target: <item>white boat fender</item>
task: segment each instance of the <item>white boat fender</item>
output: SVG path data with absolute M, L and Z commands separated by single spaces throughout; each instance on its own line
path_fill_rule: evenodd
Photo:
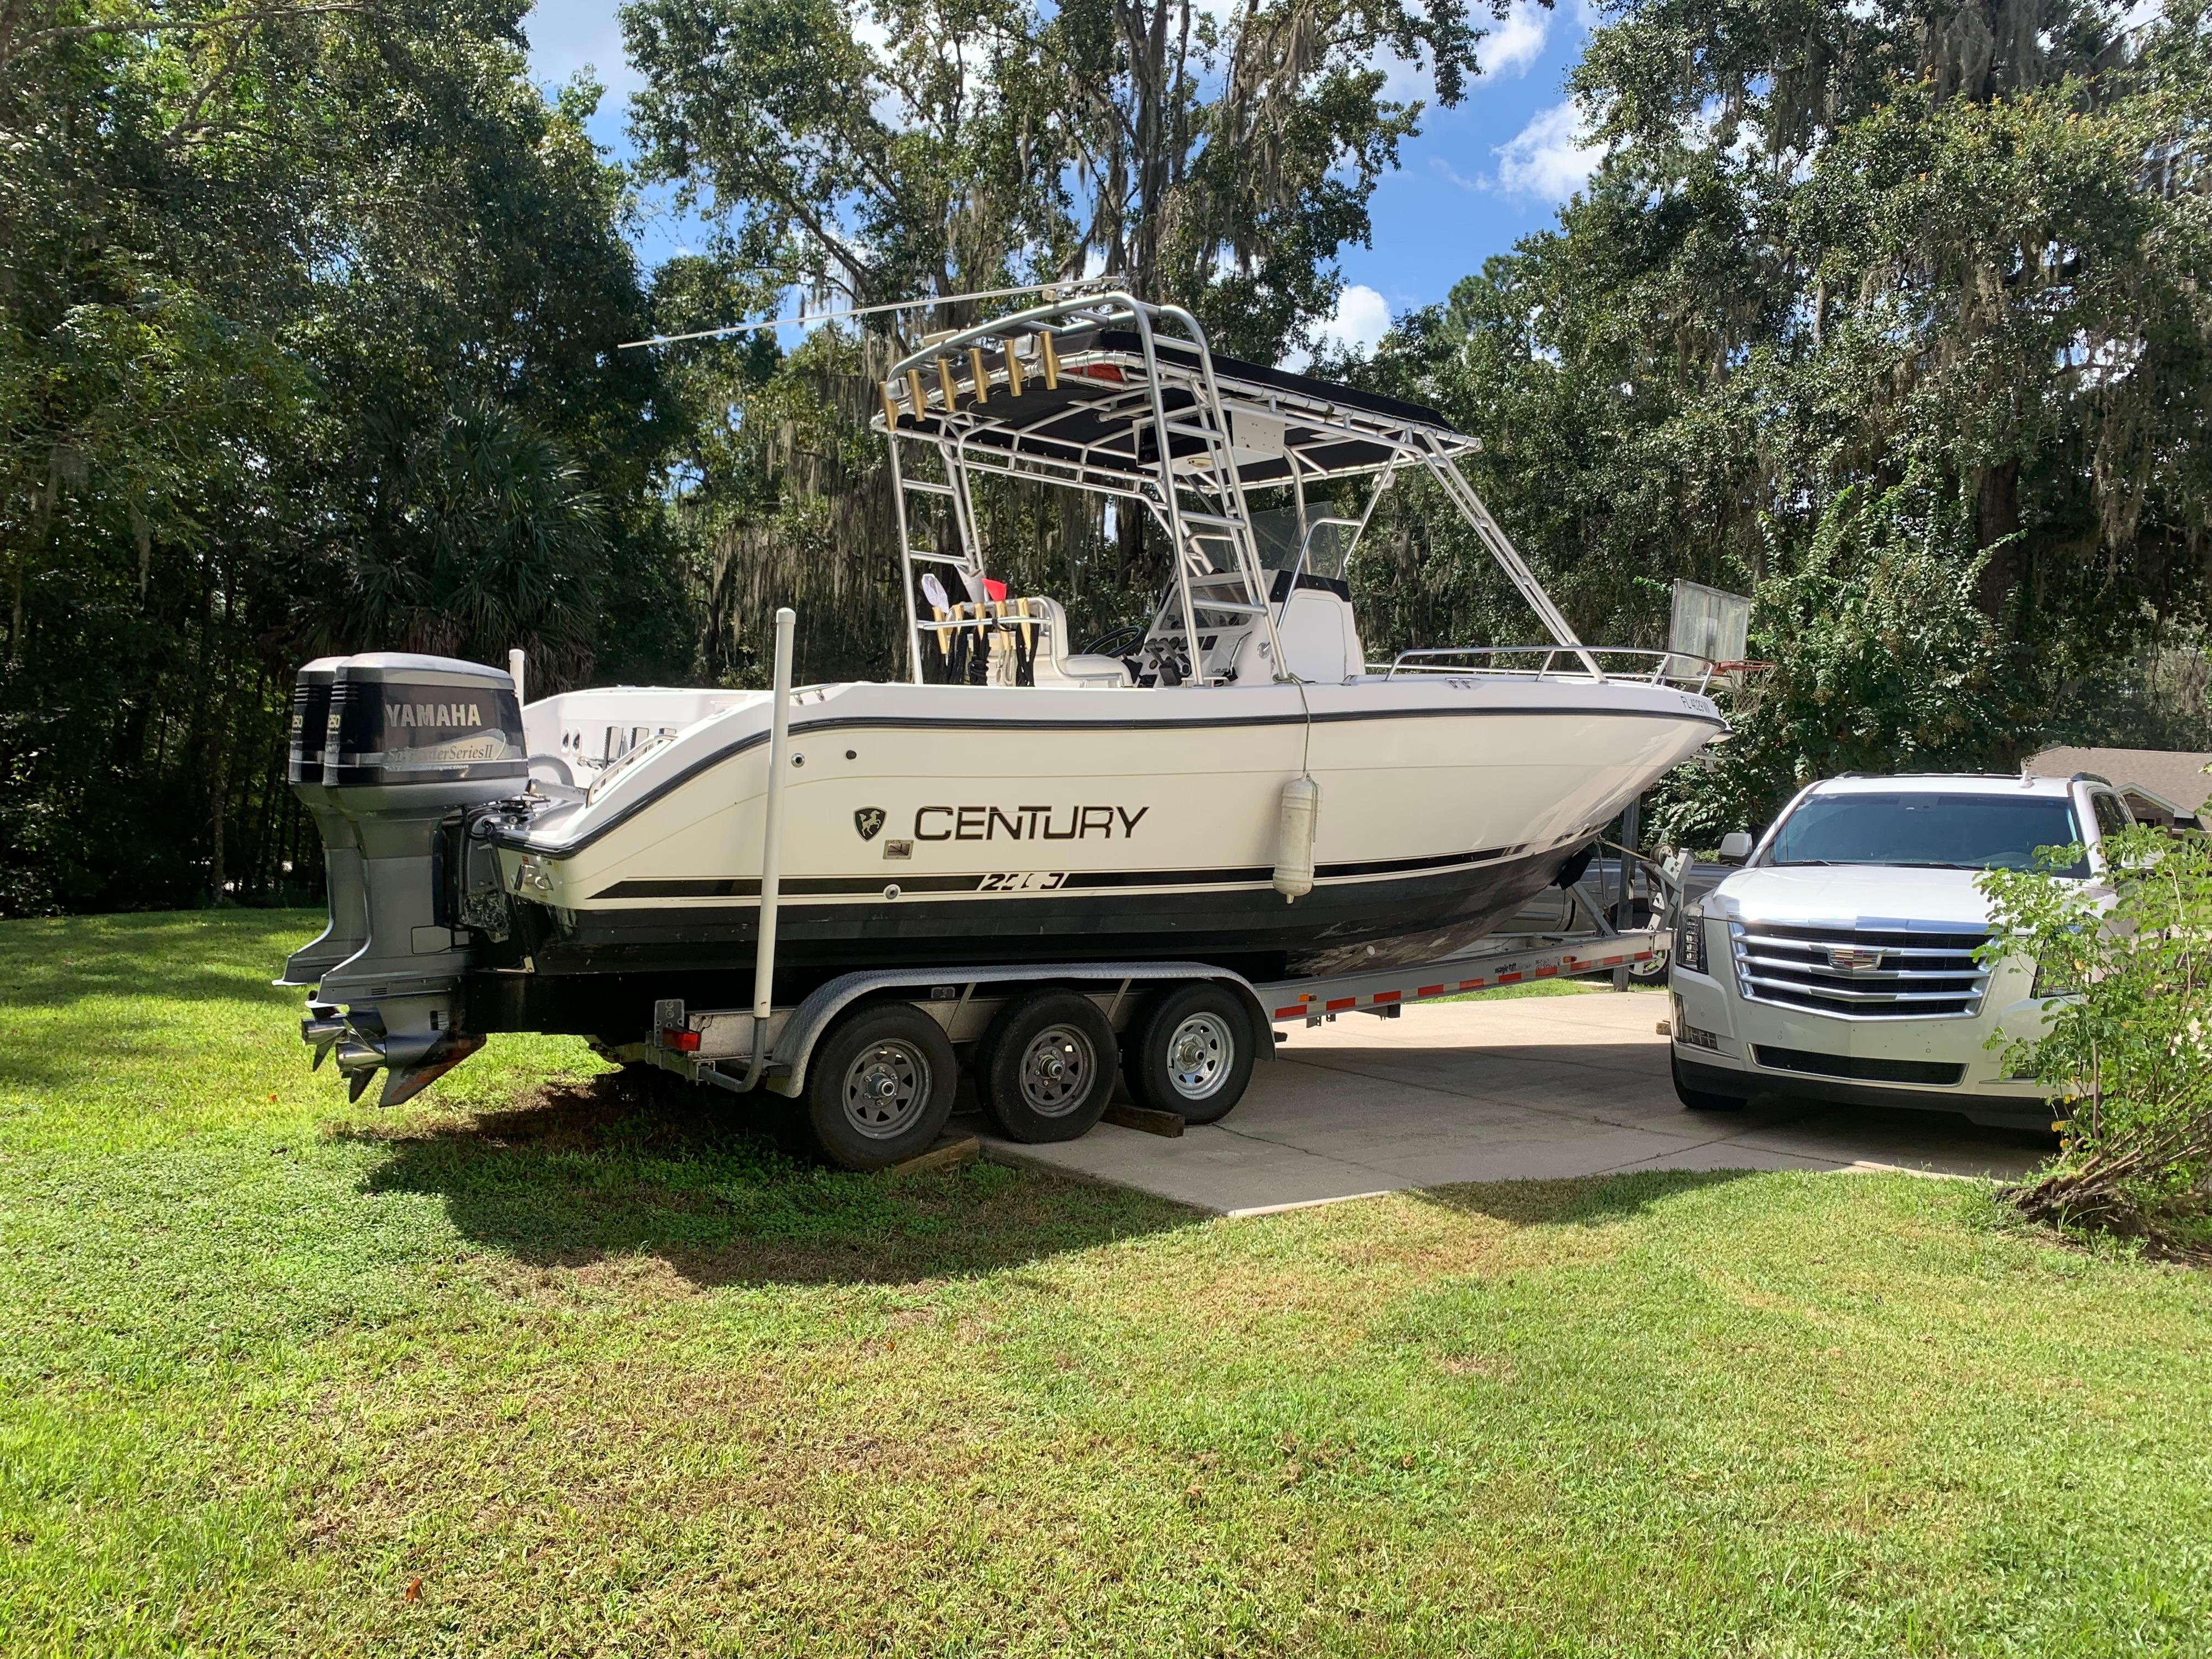
M 1308 775 L 1290 780 L 1282 790 L 1273 885 L 1289 902 L 1313 890 L 1315 869 L 1313 854 L 1320 796 L 1318 783 Z

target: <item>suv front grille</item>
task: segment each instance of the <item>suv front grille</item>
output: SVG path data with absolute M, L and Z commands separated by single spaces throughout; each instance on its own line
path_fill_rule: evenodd
M 1967 1017 L 1978 1013 L 1990 976 L 1974 960 L 1973 951 L 1987 939 L 1985 932 L 1854 929 L 1846 927 L 1731 922 L 1729 927 L 1735 969 L 1741 994 L 1747 1000 L 1849 1018 Z
M 1752 1052 L 1758 1064 L 1769 1068 L 1839 1078 L 1905 1084 L 1956 1085 L 1966 1069 L 1962 1064 L 1838 1055 L 1754 1045 Z

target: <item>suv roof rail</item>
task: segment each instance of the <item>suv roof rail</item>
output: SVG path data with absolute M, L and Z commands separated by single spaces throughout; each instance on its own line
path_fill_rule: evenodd
M 1814 781 L 1822 784 L 1833 781 L 1900 781 L 1910 779 L 1967 779 L 1996 781 L 2020 781 L 2025 780 L 2045 780 L 2047 775 L 2025 773 L 2014 774 L 1986 771 L 1881 773 L 1846 770 Z
M 2077 771 L 2069 779 L 2069 782 L 2092 782 L 2102 785 L 2108 788 L 2117 788 L 2111 780 L 2100 775 L 2084 771 Z

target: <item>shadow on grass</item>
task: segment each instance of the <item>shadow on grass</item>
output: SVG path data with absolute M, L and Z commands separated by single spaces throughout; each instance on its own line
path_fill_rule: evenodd
M 1516 1226 L 1555 1225 L 1597 1227 L 1641 1218 L 1665 1201 L 1691 1192 L 1731 1184 L 1764 1172 L 1748 1169 L 1708 1171 L 1668 1170 L 1551 1180 L 1529 1180 L 1437 1187 L 1412 1194 L 1419 1201 L 1462 1214 L 1483 1216 Z
M 605 1261 L 658 1259 L 693 1285 L 894 1283 L 985 1273 L 1121 1238 L 1190 1224 L 1199 1213 L 1161 1200 L 986 1164 L 901 1177 L 823 1169 L 783 1150 L 769 1109 L 689 1087 L 655 1073 L 625 1071 L 544 1089 L 519 1109 L 342 1132 L 343 1138 L 381 1146 L 386 1156 L 368 1178 L 371 1190 L 437 1195 L 463 1236 L 522 1265 L 581 1269 Z

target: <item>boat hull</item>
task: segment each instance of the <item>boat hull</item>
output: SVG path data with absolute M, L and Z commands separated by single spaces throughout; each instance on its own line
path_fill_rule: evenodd
M 806 693 L 793 719 L 776 948 L 780 975 L 811 977 L 860 967 L 1187 957 L 1268 978 L 1432 959 L 1484 935 L 1547 884 L 1628 800 L 1721 729 L 1711 703 L 1667 687 L 1469 680 L 1079 692 L 857 684 Z M 768 781 L 765 709 L 749 706 L 699 724 L 601 786 L 592 803 L 500 837 L 522 959 L 538 975 L 708 972 L 749 969 L 759 930 L 759 857 Z M 1320 785 L 1314 890 L 1291 901 L 1273 885 L 1282 789 L 1303 775 Z
M 1329 880 L 1324 866 L 1313 891 L 1291 902 L 1273 889 L 1267 867 L 1181 872 L 1126 871 L 1126 884 L 1072 884 L 1029 891 L 945 893 L 831 901 L 802 891 L 782 898 L 778 909 L 777 962 L 794 973 L 878 966 L 1180 959 L 1207 962 L 1262 978 L 1431 959 L 1483 935 L 1554 878 L 1578 848 L 1566 844 L 1536 854 L 1504 854 L 1407 875 Z M 757 902 L 711 905 L 644 902 L 566 914 L 531 907 L 530 959 L 538 974 L 726 969 L 750 964 L 758 934 Z M 1173 884 L 1127 889 L 1168 877 Z

